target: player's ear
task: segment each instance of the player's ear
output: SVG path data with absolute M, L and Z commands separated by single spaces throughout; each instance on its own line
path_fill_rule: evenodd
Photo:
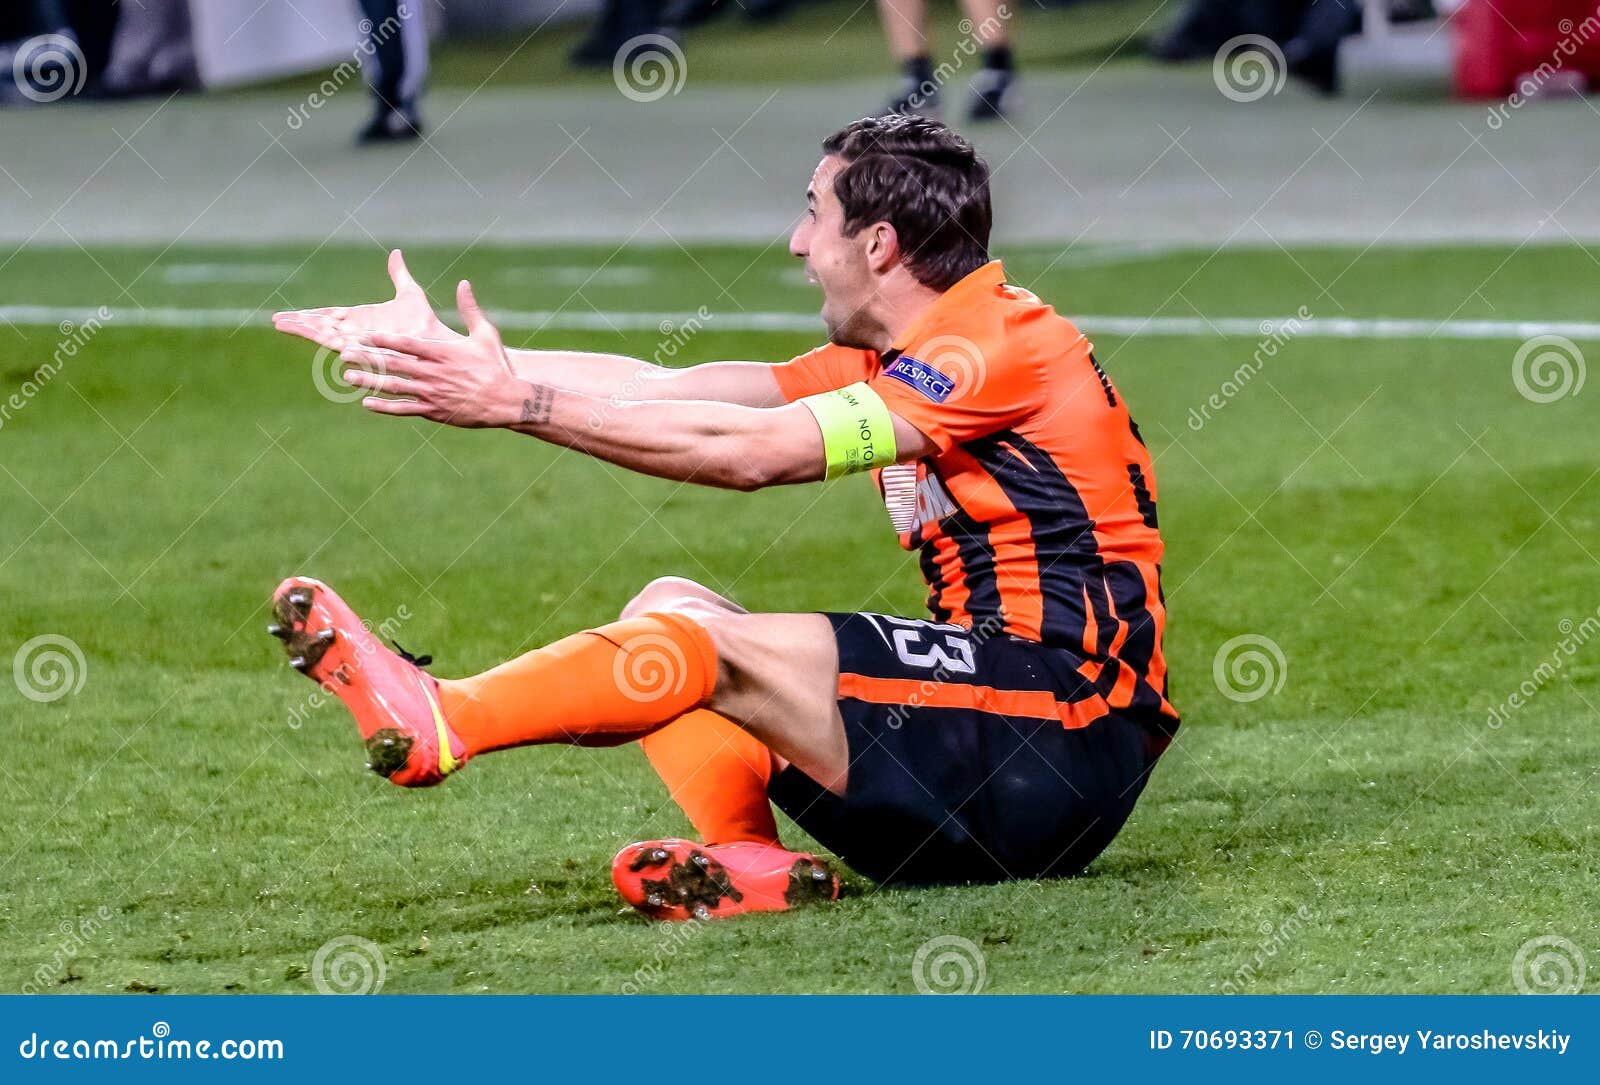
M 888 271 L 900 262 L 900 248 L 897 234 L 893 226 L 885 221 L 880 221 L 865 228 L 862 232 L 865 240 L 864 253 L 870 270 L 880 274 Z

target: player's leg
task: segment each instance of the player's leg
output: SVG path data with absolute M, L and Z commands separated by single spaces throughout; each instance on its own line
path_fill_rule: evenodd
M 414 3 L 399 3 L 395 0 L 360 0 L 366 32 L 363 63 L 368 69 L 368 83 L 374 99 L 372 119 L 358 136 L 359 142 L 368 143 L 416 139 L 421 133 L 419 101 L 429 62 L 427 33 L 422 7 Z
M 690 581 L 657 581 L 624 611 L 625 616 L 664 610 L 694 616 L 710 633 L 718 655 L 718 683 L 708 708 L 691 712 L 642 738 L 641 746 L 705 842 L 702 846 L 670 838 L 625 846 L 613 862 L 613 881 L 624 899 L 651 916 L 674 919 L 711 918 L 751 911 L 778 911 L 838 897 L 839 881 L 825 862 L 812 854 L 786 850 L 778 839 L 767 790 L 775 768 L 798 758 L 821 777 L 842 780 L 846 761 L 842 728 L 831 702 L 837 679 L 831 649 L 832 633 L 826 620 L 814 615 L 753 615 Z M 797 696 L 798 686 L 824 690 L 822 697 Z
M 981 53 L 983 65 L 972 81 L 972 96 L 969 106 L 969 118 L 975 121 L 1002 119 L 1010 110 L 1014 96 L 1015 66 L 1012 50 L 1012 24 L 1017 12 L 1016 0 L 962 0 L 962 6 L 972 26 L 972 37 L 976 47 Z
M 902 72 L 901 84 L 886 107 L 886 112 L 936 114 L 938 110 L 938 89 L 933 79 L 933 71 L 926 34 L 926 0 L 878 0 L 878 9 L 891 56 Z
M 270 631 L 283 640 L 292 665 L 337 694 L 355 714 L 378 771 L 405 785 L 433 784 L 473 755 L 524 745 L 563 743 L 602 746 L 640 739 L 693 710 L 709 708 L 733 720 L 779 755 L 833 786 L 842 786 L 845 764 L 842 734 L 832 699 L 837 671 L 828 620 L 809 615 L 750 615 L 703 597 L 573 634 L 468 678 L 436 680 L 413 660 L 384 646 L 334 591 L 317 581 L 298 577 L 285 581 L 273 595 L 277 620 Z M 410 772 L 412 747 L 439 761 Z
M 813 616 L 751 616 L 699 586 L 659 584 L 618 622 L 575 634 L 465 680 L 437 681 L 415 661 L 384 648 L 336 594 L 317 581 L 294 577 L 277 590 L 273 632 L 284 640 L 293 664 L 339 697 L 354 713 L 375 769 L 398 784 L 433 785 L 477 754 L 515 746 L 559 742 L 603 746 L 659 734 L 652 756 L 708 836 L 732 835 L 737 842 L 703 847 L 680 841 L 649 842 L 624 849 L 613 866 L 619 890 L 634 905 L 661 917 L 682 918 L 777 910 L 838 895 L 838 880 L 825 864 L 810 855 L 786 851 L 779 845 L 765 790 L 773 763 L 768 744 L 824 779 L 842 779 L 845 758 L 840 730 L 836 762 L 828 760 L 826 734 L 835 679 L 828 622 Z M 823 694 L 808 698 L 786 687 L 791 683 L 817 684 Z M 807 623 L 826 644 L 794 641 Z M 793 651 L 774 654 L 769 644 L 793 642 Z M 788 674 L 775 661 L 787 655 L 793 664 Z M 802 726 L 784 725 L 790 713 Z
M 780 840 L 766 789 L 773 770 L 772 754 L 755 736 L 709 709 L 696 709 L 642 738 L 640 745 L 674 802 L 682 809 L 705 844 L 751 842 L 777 846 Z M 746 613 L 738 604 L 689 579 L 665 576 L 650 583 L 630 600 L 619 616 L 622 620 L 663 611 Z

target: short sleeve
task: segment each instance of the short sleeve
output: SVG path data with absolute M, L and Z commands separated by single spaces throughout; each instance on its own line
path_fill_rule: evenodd
M 878 369 L 877 356 L 874 352 L 828 344 L 814 349 L 787 362 L 772 366 L 781 393 L 788 403 L 804 397 L 830 391 L 869 379 Z
M 869 383 L 892 412 L 917 428 L 945 452 L 953 446 L 1014 426 L 1036 410 L 1046 397 L 1043 369 L 1028 353 L 1012 350 L 983 350 L 970 339 L 953 336 L 938 336 L 893 359 Z

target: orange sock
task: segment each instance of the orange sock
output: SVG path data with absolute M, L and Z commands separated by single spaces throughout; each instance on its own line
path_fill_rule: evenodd
M 717 713 L 700 708 L 645 736 L 641 744 L 653 768 L 667 785 L 672 798 L 686 814 L 705 844 L 751 841 L 778 845 L 778 832 L 766 791 L 772 769 L 772 754 L 758 739 Z
M 440 701 L 448 722 L 473 754 L 529 744 L 558 743 L 609 745 L 638 739 L 710 700 L 718 665 L 714 646 L 705 628 L 678 614 L 645 614 L 564 638 L 471 678 L 439 682 Z

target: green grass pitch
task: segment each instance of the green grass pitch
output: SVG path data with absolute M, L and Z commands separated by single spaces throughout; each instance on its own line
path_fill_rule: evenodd
M 114 319 L 0 426 L 0 666 L 41 633 L 70 637 L 85 659 L 78 691 L 38 704 L 2 680 L 0 988 L 63 991 L 310 992 L 316 950 L 347 934 L 381 947 L 387 992 L 913 992 L 917 948 L 943 934 L 977 945 L 988 992 L 1510 991 L 1515 954 L 1534 937 L 1560 935 L 1596 958 L 1600 651 L 1581 625 L 1600 606 L 1600 439 L 1594 387 L 1543 405 L 1518 394 L 1511 373 L 1518 340 L 1292 338 L 1198 430 L 1189 419 L 1257 349 L 1251 337 L 1095 337 L 1100 358 L 1131 404 L 1158 461 L 1173 694 L 1187 721 L 1125 832 L 1082 879 L 928 891 L 880 890 L 853 876 L 838 907 L 679 929 L 648 924 L 623 908 L 608 883 L 609 856 L 628 840 L 688 830 L 636 750 L 527 749 L 485 758 L 442 789 L 408 794 L 363 771 L 354 731 L 336 704 L 316 709 L 264 630 L 270 588 L 292 572 L 322 576 L 446 675 L 469 672 L 614 613 L 648 579 L 671 572 L 701 579 L 756 609 L 873 609 L 918 615 L 924 591 L 865 480 L 739 496 L 643 479 L 506 434 L 458 432 L 370 416 L 318 396 L 310 347 L 255 326 L 186 330 L 119 326 Z M 1594 319 L 1598 261 L 1578 247 L 1172 252 L 1088 265 L 1047 250 L 1004 252 L 1014 277 L 1070 313 L 1236 316 Z M 815 309 L 778 247 L 413 251 L 411 265 L 442 302 L 465 274 L 492 310 L 713 312 L 678 359 L 788 358 L 817 337 L 721 328 L 716 315 Z M 376 249 L 108 249 L 20 252 L 0 270 L 0 297 L 44 305 L 130 306 L 119 280 L 146 306 L 277 308 L 374 298 L 387 287 Z M 1227 698 L 1213 675 L 1219 647 L 1249 633 L 1282 650 L 1281 688 L 1249 702 Z M 61 337 L 53 326 L 0 327 L 0 400 L 21 390 Z M 543 333 L 542 345 L 654 353 L 656 331 Z M 1488 717 L 1527 681 L 1535 692 L 1494 727 Z

